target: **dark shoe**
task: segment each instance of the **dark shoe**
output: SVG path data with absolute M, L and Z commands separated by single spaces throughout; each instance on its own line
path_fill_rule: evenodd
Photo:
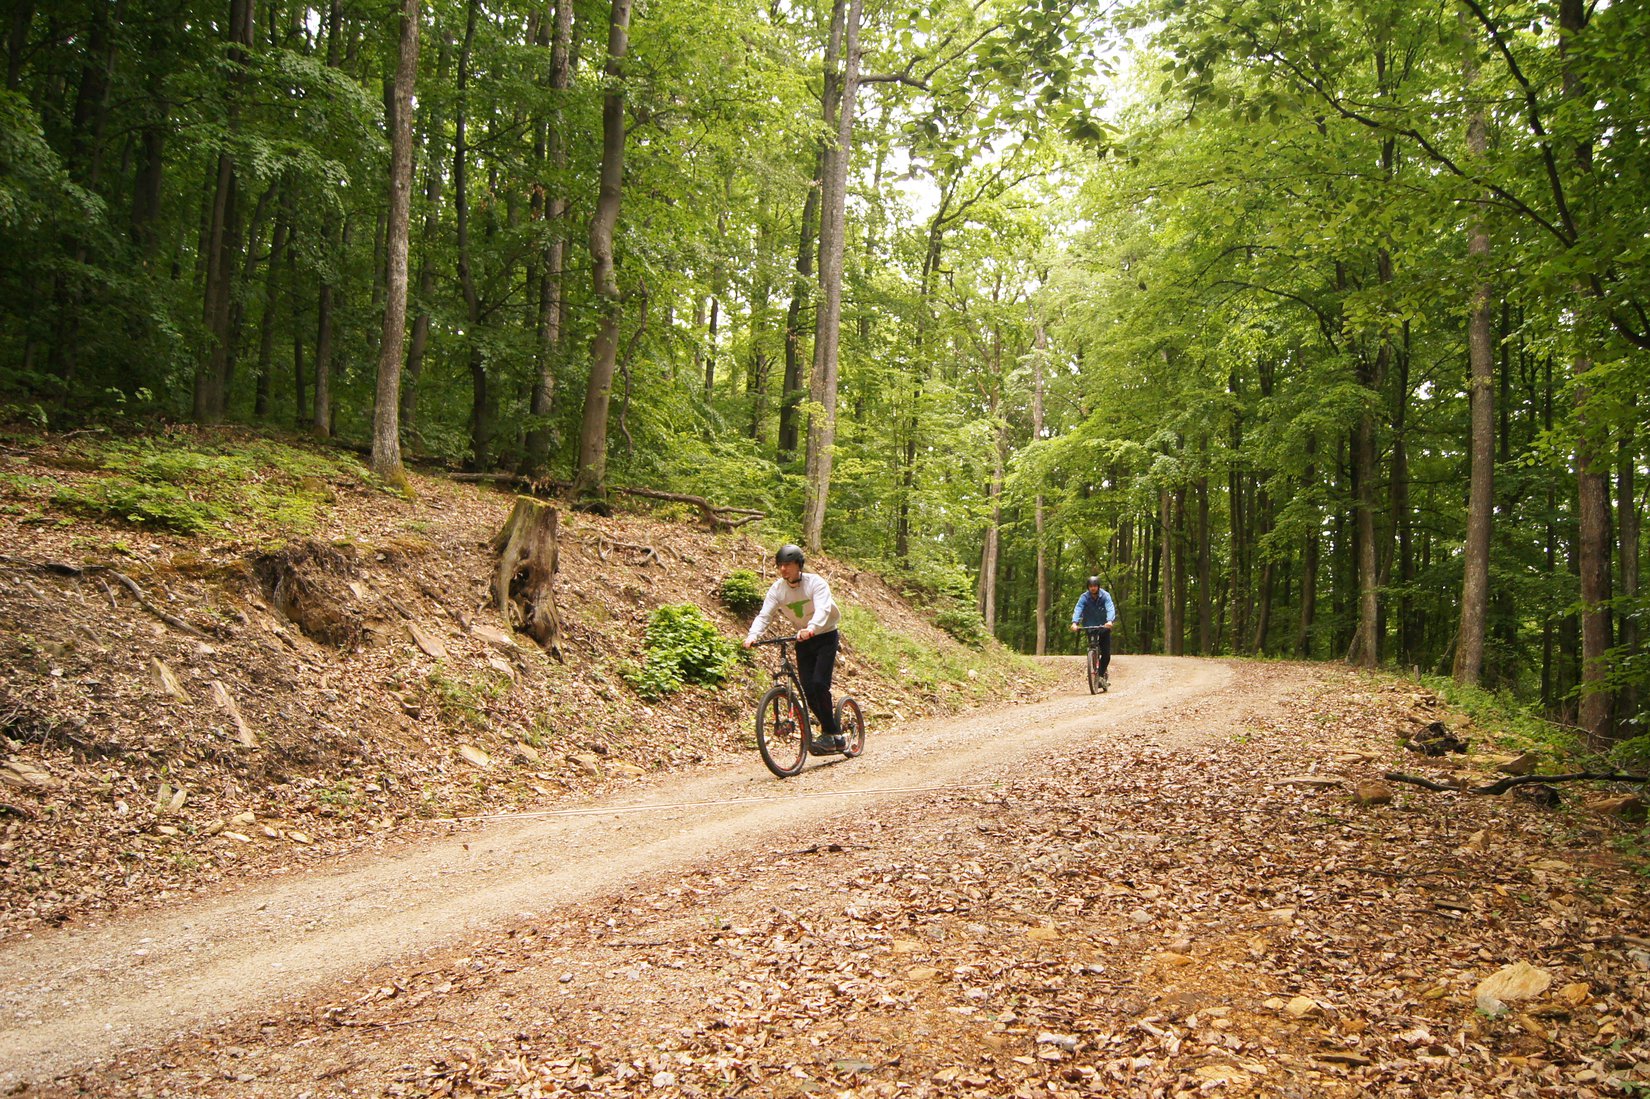
M 845 751 L 846 745 L 842 736 L 823 736 L 816 739 L 810 749 L 811 753 L 817 755 L 839 754 Z

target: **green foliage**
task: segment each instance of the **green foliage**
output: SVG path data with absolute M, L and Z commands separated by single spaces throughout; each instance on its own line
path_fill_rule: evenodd
M 719 589 L 720 598 L 729 609 L 738 614 L 752 614 L 760 608 L 765 596 L 760 579 L 754 571 L 747 569 L 734 569 L 724 578 Z
M 973 596 L 972 583 L 966 573 L 959 568 L 949 568 L 936 564 L 925 570 L 924 575 L 927 583 L 910 585 L 905 594 L 919 607 L 932 609 L 935 624 L 961 643 L 976 649 L 982 649 L 990 637 Z
M 277 535 L 308 533 L 321 507 L 334 500 L 330 482 L 340 478 L 364 479 L 363 471 L 324 455 L 267 440 L 228 441 L 215 445 L 186 438 L 161 436 L 85 443 L 71 450 L 66 461 L 91 467 L 96 476 L 59 486 L 51 503 L 79 514 L 188 535 L 233 528 L 242 521 L 273 526 Z
M 126 522 L 179 534 L 192 535 L 228 525 L 229 511 L 215 504 L 192 500 L 181 486 L 170 484 L 149 484 L 122 477 L 111 477 L 80 485 L 66 485 L 51 497 L 54 505 L 94 518 Z
M 1047 676 L 1048 672 L 1028 659 L 998 647 L 983 652 L 968 648 L 927 644 L 888 627 L 870 609 L 852 605 L 844 609 L 841 630 L 845 649 L 875 666 L 889 678 L 931 694 L 956 691 L 976 701 L 1001 696 L 1017 682 Z
M 723 636 L 698 607 L 692 604 L 676 604 L 657 607 L 650 616 L 644 639 L 646 654 L 642 665 L 629 664 L 623 671 L 624 678 L 642 697 L 653 700 L 673 692 L 686 684 L 714 685 L 725 680 L 739 661 L 741 651 L 737 643 Z
M 1535 750 L 1558 760 L 1584 761 L 1589 754 L 1583 741 L 1568 729 L 1546 720 L 1505 692 L 1494 692 L 1477 687 L 1463 686 L 1446 676 L 1423 677 L 1422 682 L 1452 706 L 1466 714 L 1476 726 L 1487 731 L 1501 748 L 1516 751 Z

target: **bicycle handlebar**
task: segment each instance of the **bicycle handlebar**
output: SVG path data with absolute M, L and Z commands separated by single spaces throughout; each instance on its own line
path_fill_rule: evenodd
M 753 642 L 752 647 L 758 647 L 768 645 L 789 643 L 798 641 L 797 635 L 792 635 L 784 637 L 768 638 Z

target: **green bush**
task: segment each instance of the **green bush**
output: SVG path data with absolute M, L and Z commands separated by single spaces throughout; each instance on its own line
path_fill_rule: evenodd
M 765 592 L 756 573 L 748 569 L 735 569 L 724 578 L 720 587 L 720 596 L 724 604 L 735 613 L 752 614 L 760 608 L 764 600 Z
M 52 503 L 85 516 L 127 522 L 187 535 L 259 523 L 298 533 L 307 532 L 332 498 L 331 480 L 364 478 L 359 466 L 292 446 L 264 440 L 213 444 L 181 436 L 125 438 L 74 443 L 65 452 L 73 467 L 101 475 L 60 487 L 52 497 Z
M 698 607 L 692 604 L 663 605 L 652 612 L 645 634 L 646 655 L 642 666 L 631 665 L 623 671 L 625 679 L 644 698 L 657 699 L 687 684 L 714 685 L 726 679 L 738 661 L 741 650 L 736 642 L 722 635 Z
M 941 607 L 936 615 L 935 624 L 958 641 L 975 649 L 983 648 L 989 636 L 982 616 L 972 604 L 957 601 Z
M 154 527 L 180 534 L 196 534 L 215 527 L 221 529 L 229 513 L 217 506 L 192 500 L 184 490 L 172 484 L 147 484 L 120 477 L 113 477 L 78 486 L 63 486 L 52 496 L 53 504 L 89 517 L 118 520 Z

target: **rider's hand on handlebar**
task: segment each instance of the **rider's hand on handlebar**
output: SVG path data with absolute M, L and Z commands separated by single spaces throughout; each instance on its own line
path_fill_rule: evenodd
M 754 643 L 748 638 L 742 641 L 742 647 L 748 650 L 752 648 Z
M 798 641 L 805 641 L 810 639 L 815 636 L 814 631 L 810 628 L 804 628 L 799 630 L 796 636 Z

